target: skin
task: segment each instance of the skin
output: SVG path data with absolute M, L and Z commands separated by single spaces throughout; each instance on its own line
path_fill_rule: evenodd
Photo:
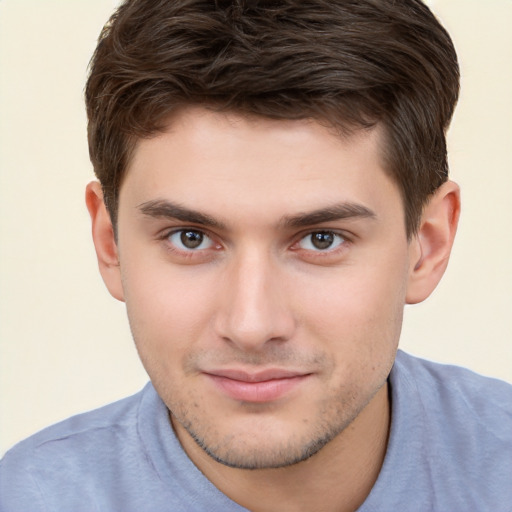
M 408 240 L 399 189 L 382 167 L 379 148 L 383 142 L 379 127 L 342 139 L 314 121 L 276 121 L 192 108 L 174 117 L 163 134 L 139 142 L 120 190 L 117 241 L 97 183 L 87 186 L 87 203 L 93 222 L 93 232 L 101 273 L 112 295 L 126 303 L 131 328 L 140 357 L 155 387 L 169 409 L 172 426 L 189 457 L 218 488 L 240 504 L 254 511 L 273 510 L 278 502 L 281 510 L 355 510 L 364 500 L 376 480 L 384 458 L 390 421 L 387 379 L 398 347 L 404 304 L 422 301 L 431 293 L 444 272 L 455 233 L 459 209 L 458 187 L 450 181 L 441 187 L 425 209 L 419 232 Z

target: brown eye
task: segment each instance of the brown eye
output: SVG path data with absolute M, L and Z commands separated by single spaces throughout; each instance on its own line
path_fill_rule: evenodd
M 203 234 L 199 232 L 195 231 L 182 231 L 180 237 L 182 244 L 186 247 L 190 249 L 194 249 L 200 246 L 203 241 Z
M 321 250 L 329 248 L 334 242 L 334 234 L 327 232 L 320 232 L 311 234 L 311 242 L 316 248 Z
M 189 229 L 183 229 L 170 234 L 168 238 L 171 243 L 180 250 L 184 251 L 199 250 L 211 248 L 213 245 L 213 241 L 205 234 L 201 231 Z
M 334 249 L 346 241 L 341 235 L 330 231 L 317 231 L 311 233 L 306 236 L 299 242 L 299 246 L 303 249 L 315 251 L 325 251 Z

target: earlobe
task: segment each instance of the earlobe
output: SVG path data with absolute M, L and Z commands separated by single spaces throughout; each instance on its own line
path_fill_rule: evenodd
M 430 199 L 423 212 L 419 229 L 416 235 L 410 244 L 411 256 L 411 264 L 406 299 L 407 304 L 414 304 L 425 300 L 435 289 L 446 269 L 457 228 L 460 211 L 460 191 L 458 185 L 453 182 L 449 181 L 441 186 Z
M 98 182 L 90 182 L 86 188 L 86 204 L 91 218 L 92 226 L 92 234 L 98 262 L 99 269 L 106 286 L 113 297 L 123 302 L 124 298 L 119 262 L 118 251 L 111 219 L 104 202 L 101 186 Z

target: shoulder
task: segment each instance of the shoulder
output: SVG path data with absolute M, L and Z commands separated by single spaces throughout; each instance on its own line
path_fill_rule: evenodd
M 412 459 L 418 475 L 422 474 L 429 487 L 429 494 L 437 500 L 434 509 L 497 510 L 509 510 L 512 505 L 512 490 L 509 477 L 512 473 L 512 385 L 497 379 L 482 376 L 464 368 L 427 361 L 399 352 L 390 379 L 392 392 L 393 410 L 397 414 L 393 420 L 396 424 L 395 446 L 407 446 L 416 452 Z
M 68 476 L 80 471 L 82 475 L 95 472 L 101 473 L 104 469 L 101 462 L 111 450 L 117 450 L 136 435 L 138 409 L 142 398 L 148 387 L 139 393 L 98 409 L 75 416 L 44 429 L 16 445 L 8 451 L 0 462 L 0 510 L 46 510 L 47 497 L 44 489 L 40 487 L 40 481 L 54 480 L 57 486 Z
M 465 368 L 457 366 L 437 363 L 412 356 L 399 350 L 391 376 L 402 386 L 411 386 L 418 392 L 424 406 L 447 407 L 451 412 L 478 411 L 478 419 L 483 422 L 487 419 L 492 421 L 497 415 L 507 418 L 512 417 L 512 385 L 498 379 L 483 376 Z
M 87 437 L 92 431 L 95 435 L 102 430 L 111 431 L 117 428 L 123 428 L 130 424 L 137 412 L 137 408 L 144 390 L 136 394 L 91 411 L 76 415 L 48 427 L 40 431 L 19 443 L 6 453 L 4 460 L 24 453 L 28 451 L 32 452 L 42 449 L 46 446 L 63 441 L 68 443 Z

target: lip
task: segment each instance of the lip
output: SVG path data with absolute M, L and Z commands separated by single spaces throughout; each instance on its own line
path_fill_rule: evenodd
M 204 373 L 221 392 L 229 397 L 238 401 L 257 403 L 271 402 L 282 398 L 293 390 L 303 382 L 308 379 L 311 374 L 281 369 L 267 369 L 253 373 L 242 370 L 234 369 L 220 369 L 204 372 Z

